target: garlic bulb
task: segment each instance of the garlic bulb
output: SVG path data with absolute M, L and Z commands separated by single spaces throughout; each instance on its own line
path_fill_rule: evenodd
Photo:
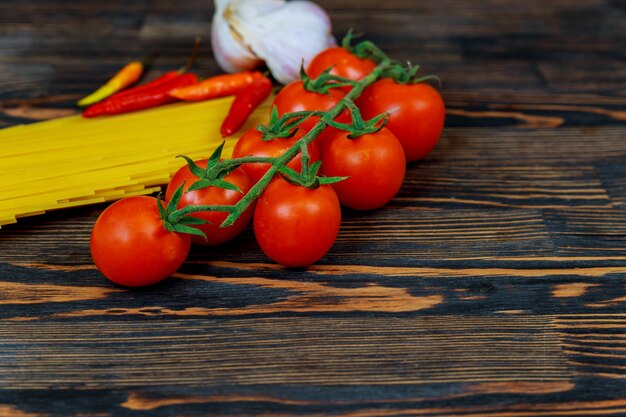
M 303 60 L 305 65 L 320 51 L 334 45 L 335 41 L 331 34 L 331 25 L 329 17 L 322 8 L 308 1 L 262 0 L 215 0 L 216 11 L 213 18 L 212 35 L 212 46 L 217 61 L 221 68 L 228 72 L 234 72 L 252 69 L 264 61 L 276 79 L 281 83 L 286 84 L 299 78 L 299 73 Z

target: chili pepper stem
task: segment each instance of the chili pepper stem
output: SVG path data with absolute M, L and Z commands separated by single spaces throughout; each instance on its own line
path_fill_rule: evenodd
M 191 55 L 190 56 L 184 66 L 177 70 L 177 72 L 181 74 L 187 72 L 195 63 L 196 62 L 200 47 L 201 43 L 201 37 L 197 36 L 195 39 Z

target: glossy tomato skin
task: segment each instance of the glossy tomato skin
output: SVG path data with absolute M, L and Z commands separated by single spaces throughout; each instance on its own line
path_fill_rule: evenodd
M 306 90 L 302 81 L 294 81 L 283 88 L 275 98 L 273 104 L 277 109 L 280 116 L 288 112 L 307 111 L 312 111 L 316 110 L 323 111 L 327 111 L 334 107 L 347 94 L 341 88 L 334 88 L 329 90 L 328 94 L 323 94 L 312 92 Z M 312 116 L 299 125 L 303 129 L 307 131 L 311 129 L 320 119 L 316 116 Z M 344 123 L 350 120 L 349 112 L 345 111 L 335 119 Z
M 255 234 L 257 241 L 266 255 L 276 262 L 289 267 L 302 267 L 310 265 L 322 258 L 332 246 L 339 232 L 341 217 L 341 211 L 339 202 L 335 193 L 329 185 L 323 185 L 313 190 L 301 186 L 290 184 L 281 177 L 277 177 L 267 188 L 257 203 L 253 221 Z
M 379 208 L 386 204 L 396 195 L 402 184 L 405 173 L 405 156 L 401 145 L 397 138 L 388 129 L 384 128 L 377 133 L 367 134 L 354 139 L 348 139 L 350 132 L 340 132 L 332 138 L 325 147 L 322 156 L 323 162 L 321 168 L 324 175 L 330 177 L 349 177 L 341 182 L 332 184 L 342 205 L 357 210 L 371 210 Z
M 166 200 L 169 201 L 177 188 L 184 182 L 184 191 L 177 208 L 181 208 L 191 205 L 235 205 L 249 190 L 253 184 L 241 167 L 236 169 L 222 179 L 233 184 L 242 190 L 243 194 L 236 191 L 215 187 L 209 187 L 199 190 L 188 192 L 188 188 L 198 179 L 186 165 L 178 170 L 169 183 L 166 192 Z M 211 223 L 194 226 L 205 233 L 206 239 L 201 236 L 192 235 L 191 239 L 194 244 L 211 246 L 220 244 L 232 239 L 240 234 L 249 222 L 253 212 L 252 206 L 242 214 L 233 225 L 225 228 L 219 227 L 229 214 L 225 212 L 198 212 L 191 215 L 205 220 Z M 206 168 L 208 160 L 194 161 L 202 168 Z
M 140 287 L 154 284 L 173 274 L 184 262 L 189 252 L 191 241 L 189 235 L 167 231 L 160 216 L 155 198 L 143 196 L 125 198 L 112 204 L 100 215 L 93 228 L 90 242 L 91 254 L 95 264 L 102 274 L 112 281 L 120 285 L 130 287 Z
M 267 157 L 276 157 L 282 155 L 307 133 L 305 129 L 300 129 L 290 138 L 277 138 L 267 141 L 263 141 L 261 133 L 254 128 L 251 128 L 238 140 L 233 151 L 233 158 L 238 158 L 250 156 Z M 268 163 L 248 163 L 241 166 L 254 185 L 267 171 L 272 166 Z M 320 155 L 316 142 L 310 144 L 308 148 L 311 162 L 319 161 Z M 298 155 L 286 165 L 298 172 L 301 171 L 302 164 L 301 155 Z
M 393 132 L 400 141 L 404 149 L 407 161 L 414 161 L 424 158 L 436 145 L 442 133 L 445 117 L 445 104 L 439 92 L 430 85 L 423 83 L 408 85 L 399 84 L 390 79 L 382 79 L 367 88 L 356 102 L 366 120 L 372 118 L 382 113 L 389 112 L 390 116 L 387 128 Z
M 307 75 L 315 80 L 322 72 L 331 67 L 331 74 L 358 81 L 365 77 L 376 68 L 376 64 L 373 60 L 359 58 L 344 48 L 342 47 L 332 47 L 321 52 L 313 58 L 309 64 L 307 70 Z M 351 87 L 345 87 L 349 90 Z

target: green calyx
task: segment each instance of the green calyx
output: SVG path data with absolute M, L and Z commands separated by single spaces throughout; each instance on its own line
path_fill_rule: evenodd
M 351 44 L 355 38 L 360 37 L 360 34 L 356 36 L 351 28 L 342 40 L 342 47 L 361 59 L 370 59 L 378 63 L 380 63 L 388 59 L 385 53 L 373 43 L 370 41 L 361 41 L 354 45 Z
M 321 166 L 321 161 L 310 163 L 310 156 L 308 152 L 308 146 L 306 142 L 302 141 L 300 145 L 301 149 L 302 167 L 302 171 L 298 172 L 285 165 L 280 167 L 278 171 L 285 180 L 293 184 L 312 189 L 316 189 L 322 185 L 335 183 L 345 179 L 348 177 L 320 177 L 317 175 Z
M 316 79 L 311 79 L 306 73 L 302 65 L 300 72 L 300 76 L 303 86 L 306 91 L 322 94 L 329 94 L 330 90 L 347 86 L 354 86 L 357 82 L 344 77 L 331 74 L 332 67 L 325 69 Z
M 352 43 L 354 39 L 363 36 L 360 34 L 354 34 L 354 32 L 352 28 L 350 28 L 344 37 L 341 42 L 341 46 L 348 51 L 352 53 L 354 53 L 354 49 L 353 48 Z
M 194 227 L 196 225 L 208 224 L 208 221 L 187 215 L 177 216 L 177 213 L 181 211 L 177 209 L 184 188 L 184 184 L 181 184 L 176 190 L 165 208 L 161 199 L 161 192 L 157 197 L 157 207 L 166 230 L 173 232 L 197 235 L 206 238 L 206 235 L 200 230 Z
M 235 185 L 224 180 L 223 177 L 233 170 L 224 169 L 224 166 L 220 164 L 221 156 L 225 142 L 222 142 L 215 150 L 208 160 L 207 166 L 206 168 L 202 168 L 195 163 L 192 159 L 184 155 L 177 156 L 185 159 L 192 174 L 198 178 L 188 189 L 187 191 L 194 191 L 203 189 L 209 187 L 216 187 L 243 193 L 241 189 Z
M 436 80 L 441 88 L 441 82 L 438 76 L 433 75 L 429 75 L 418 77 L 416 73 L 420 70 L 420 65 L 413 66 L 409 64 L 405 67 L 398 63 L 394 63 L 382 74 L 384 78 L 389 78 L 400 84 L 415 84 L 432 80 Z
M 350 139 L 356 139 L 366 134 L 370 134 L 378 132 L 387 124 L 389 115 L 386 113 L 381 114 L 367 121 L 363 120 L 362 116 L 358 108 L 353 101 L 345 98 L 342 101 L 349 110 L 351 114 L 352 120 L 352 124 L 345 124 L 337 122 L 333 120 L 327 120 L 323 118 L 323 121 L 330 126 L 346 131 L 351 133 L 347 137 Z
M 271 110 L 270 119 L 267 126 L 262 124 L 256 127 L 257 130 L 262 133 L 262 141 L 269 141 L 278 138 L 291 138 L 296 132 L 298 126 L 308 118 L 315 115 L 319 116 L 325 114 L 324 112 L 314 111 L 303 111 L 287 113 L 280 117 L 276 105 Z

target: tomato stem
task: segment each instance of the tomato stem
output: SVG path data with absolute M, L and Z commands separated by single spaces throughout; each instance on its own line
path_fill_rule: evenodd
M 305 179 L 309 177 L 309 170 L 310 156 L 308 150 L 308 146 L 306 142 L 300 142 L 301 159 L 302 171 L 302 175 Z
M 262 133 L 262 141 L 269 141 L 278 138 L 290 138 L 295 134 L 297 126 L 303 122 L 309 117 L 314 116 L 321 116 L 325 115 L 325 112 L 317 111 L 302 111 L 287 113 L 280 117 L 279 118 L 277 109 L 275 105 L 272 110 L 268 126 L 262 125 L 257 126 L 257 130 Z
M 415 84 L 430 81 L 436 81 L 440 89 L 442 86 L 441 81 L 439 77 L 435 75 L 429 75 L 418 77 L 417 74 L 420 68 L 419 64 L 414 66 L 409 63 L 405 67 L 399 63 L 394 63 L 383 73 L 384 77 L 389 78 L 400 84 Z
M 317 78 L 311 79 L 306 73 L 303 66 L 301 67 L 300 76 L 303 83 L 303 86 L 306 91 L 322 94 L 328 94 L 331 89 L 344 87 L 347 86 L 353 86 L 358 82 L 347 78 L 331 74 L 332 66 L 323 71 Z
M 239 166 L 246 163 L 273 163 L 277 159 L 274 157 L 265 157 L 250 156 L 222 161 L 220 164 L 220 172 L 226 171 Z
M 356 139 L 361 136 L 367 134 L 375 133 L 381 130 L 388 123 L 389 114 L 384 113 L 366 121 L 364 121 L 358 108 L 355 103 L 348 99 L 345 104 L 350 111 L 352 116 L 352 124 L 345 124 L 334 121 L 327 120 L 325 121 L 328 125 L 338 129 L 350 132 L 349 139 Z

